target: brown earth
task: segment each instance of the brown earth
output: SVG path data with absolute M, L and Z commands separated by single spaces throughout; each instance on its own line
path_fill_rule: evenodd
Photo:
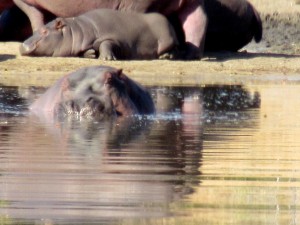
M 264 32 L 263 39 L 259 44 L 255 43 L 251 43 L 238 53 L 222 53 L 215 55 L 208 55 L 201 60 L 189 61 L 174 61 L 162 60 L 140 61 L 120 61 L 110 62 L 93 59 L 71 58 L 48 58 L 44 57 L 34 58 L 20 56 L 18 49 L 20 43 L 12 42 L 0 43 L 0 83 L 7 85 L 15 85 L 26 86 L 30 85 L 45 86 L 49 86 L 59 77 L 67 73 L 84 66 L 95 65 L 108 65 L 120 68 L 123 68 L 124 72 L 133 78 L 145 84 L 164 85 L 173 85 L 177 84 L 184 85 L 198 85 L 212 83 L 243 83 L 275 75 L 280 77 L 281 82 L 289 79 L 289 77 L 300 77 L 300 5 L 298 0 L 250 0 L 260 13 L 263 21 Z

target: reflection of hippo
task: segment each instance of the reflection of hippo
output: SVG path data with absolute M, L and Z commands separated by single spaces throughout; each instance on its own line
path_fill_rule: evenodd
M 249 109 L 259 108 L 261 103 L 260 100 L 260 94 L 257 92 L 252 93 L 240 85 L 220 86 L 208 86 L 203 89 L 204 108 L 208 110 L 221 111 L 239 111 Z
M 175 213 L 172 206 L 190 195 L 199 183 L 199 170 L 201 159 L 201 141 L 203 136 L 199 135 L 201 123 L 193 123 L 193 127 L 185 128 L 184 122 L 165 120 L 157 122 L 151 120 L 132 117 L 124 120 L 94 122 L 89 120 L 66 120 L 55 123 L 42 122 L 35 117 L 15 116 L 3 125 L 9 127 L 11 131 L 0 132 L 0 139 L 5 136 L 5 141 L 1 145 L 4 157 L 0 157 L 0 163 L 6 168 L 0 177 L 0 183 L 5 183 L 5 188 L 0 191 L 0 198 L 5 202 L 0 210 L 11 221 L 18 223 L 22 218 L 26 218 L 26 222 L 33 224 L 42 220 L 52 224 L 65 223 L 72 224 L 76 223 L 83 224 L 115 224 L 122 220 L 148 221 L 152 219 L 163 218 L 169 218 Z M 153 121 L 155 126 L 151 133 Z M 20 219 L 15 222 L 14 218 Z
M 37 30 L 34 34 L 21 45 L 20 50 L 23 55 L 50 56 L 76 56 L 81 55 L 90 56 L 92 51 L 92 56 L 99 52 L 100 59 L 147 59 L 156 58 L 170 50 L 178 43 L 174 32 L 167 19 L 161 15 L 156 13 L 144 14 L 120 12 L 108 9 L 98 9 L 86 13 L 74 18 L 58 18 Z
M 241 48 L 247 44 L 254 38 L 256 42 L 260 41 L 262 37 L 262 22 L 258 13 L 254 7 L 246 0 L 205 0 L 205 9 L 209 21 L 207 29 L 205 47 L 205 51 L 236 51 Z
M 124 219 L 143 220 L 147 221 L 159 218 L 168 218 L 176 213 L 172 206 L 179 203 L 184 198 L 189 197 L 199 183 L 201 161 L 202 137 L 202 123 L 189 122 L 186 118 L 173 120 L 153 117 L 136 117 L 118 118 L 113 121 L 106 121 L 96 122 L 89 120 L 68 119 L 52 123 L 48 121 L 41 121 L 34 116 L 21 116 L 17 114 L 4 125 L 11 130 L 0 133 L 0 138 L 5 136 L 5 142 L 1 142 L 5 158 L 0 156 L 0 163 L 5 166 L 5 172 L 0 178 L 0 183 L 6 183 L 5 189 L 0 192 L 0 197 L 5 203 L 0 210 L 11 222 L 16 218 L 25 218 L 28 223 L 34 223 L 42 219 L 48 223 L 76 223 L 85 224 L 96 223 L 115 224 Z
M 172 14 L 177 16 L 180 22 L 180 26 L 183 28 L 188 49 L 187 58 L 194 58 L 199 56 L 204 46 L 204 35 L 206 27 L 206 16 L 202 8 L 203 0 L 145 0 L 141 1 L 133 0 L 127 0 L 123 1 L 119 0 L 96 0 L 92 1 L 88 0 L 81 0 L 78 4 L 74 4 L 74 1 L 68 0 L 57 0 L 53 1 L 41 0 L 32 1 L 28 0 L 14 0 L 14 3 L 24 11 L 30 19 L 33 30 L 36 30 L 44 24 L 44 16 L 50 13 L 57 16 L 66 18 L 76 16 L 96 8 L 107 8 L 126 11 L 130 10 L 143 13 L 147 12 L 158 12 L 164 15 L 168 16 Z
M 154 105 L 150 95 L 143 87 L 136 83 L 125 75 L 121 71 L 114 68 L 101 66 L 93 66 L 84 68 L 65 76 L 59 80 L 38 99 L 31 105 L 30 109 L 35 113 L 44 115 L 48 117 L 66 115 L 71 115 L 81 117 L 90 117 L 98 119 L 108 118 L 114 115 L 123 116 L 131 115 L 136 113 L 145 114 L 154 113 Z

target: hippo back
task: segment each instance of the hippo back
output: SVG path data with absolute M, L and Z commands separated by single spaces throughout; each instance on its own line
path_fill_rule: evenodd
M 218 51 L 223 50 L 228 51 L 236 51 L 241 48 L 247 44 L 254 38 L 256 42 L 260 41 L 262 37 L 262 23 L 260 17 L 258 13 L 252 5 L 246 0 L 205 0 L 205 9 L 209 20 L 207 30 L 206 40 L 205 47 L 205 51 Z

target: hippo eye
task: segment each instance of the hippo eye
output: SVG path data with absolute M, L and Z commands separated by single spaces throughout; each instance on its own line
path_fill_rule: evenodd
M 47 35 L 48 34 L 48 30 L 44 28 L 43 28 L 40 30 L 40 34 L 43 35 Z
M 106 79 L 105 86 L 108 86 L 113 84 L 113 79 L 110 77 Z

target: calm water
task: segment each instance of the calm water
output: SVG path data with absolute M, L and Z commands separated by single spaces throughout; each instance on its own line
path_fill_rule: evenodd
M 145 117 L 136 117 L 110 122 L 100 122 L 83 120 L 43 121 L 29 114 L 26 109 L 28 105 L 43 89 L 27 88 L 0 87 L 0 224 L 180 224 L 300 224 L 300 192 L 300 84 L 275 84 L 273 85 L 181 87 L 155 87 L 150 90 L 157 105 L 157 114 Z

